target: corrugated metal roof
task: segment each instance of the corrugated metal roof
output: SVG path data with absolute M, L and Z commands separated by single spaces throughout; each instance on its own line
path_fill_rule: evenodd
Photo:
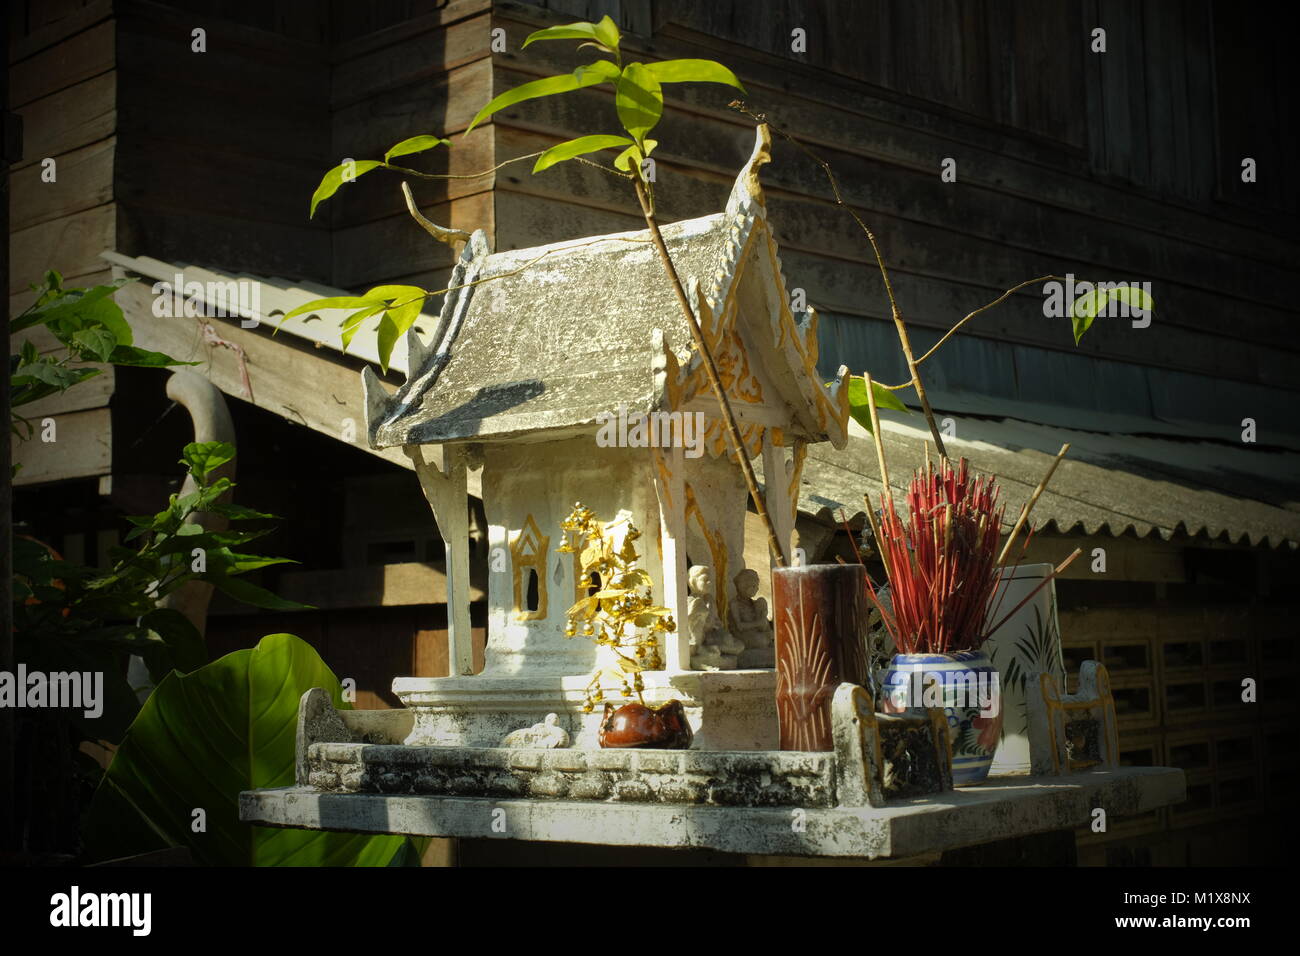
M 951 455 L 968 457 L 977 469 L 999 476 L 1008 513 L 1014 516 L 1037 484 L 1063 441 L 1073 446 L 1033 512 L 1037 526 L 1062 532 L 1159 534 L 1164 539 L 1183 534 L 1272 547 L 1300 544 L 1300 454 L 1233 443 L 1175 439 L 1054 427 L 1016 419 L 952 415 L 956 436 L 945 439 Z M 828 523 L 838 523 L 842 510 L 856 527 L 862 520 L 863 492 L 879 495 L 881 488 L 872 440 L 856 423 L 851 422 L 848 446 L 839 452 L 824 443 L 811 445 L 803 473 L 799 505 L 801 512 Z M 132 272 L 170 282 L 179 270 L 189 282 L 245 280 L 259 282 L 263 319 L 274 327 L 276 316 L 314 298 L 349 293 L 325 286 L 279 278 L 220 272 L 190 265 L 106 252 L 104 258 Z M 882 428 L 893 486 L 898 491 L 923 462 L 928 433 L 919 413 L 908 416 L 882 411 Z M 343 312 L 293 319 L 281 326 L 282 331 L 340 352 L 339 325 Z M 353 340 L 347 353 L 377 364 L 374 330 L 364 329 Z M 391 368 L 406 373 L 406 340 L 401 339 L 394 351 Z M 424 314 L 416 326 L 428 334 L 437 323 L 437 317 Z
M 184 284 L 196 283 L 205 290 L 232 282 L 244 282 L 255 286 L 260 309 L 254 317 L 278 333 L 286 333 L 340 353 L 344 352 L 341 336 L 342 325 L 351 310 L 331 309 L 283 320 L 282 316 L 307 302 L 322 298 L 356 295 L 356 293 L 313 282 L 301 282 L 281 277 L 228 272 L 188 263 L 169 262 L 144 256 L 132 257 L 113 251 L 102 252 L 102 258 L 123 270 L 173 285 L 178 274 Z M 345 353 L 378 366 L 377 323 L 371 322 L 357 330 Z M 403 335 L 395 343 L 389 363 L 389 368 L 406 375 L 408 342 Z M 431 335 L 437 323 L 438 316 L 427 311 L 421 313 L 414 327 L 426 336 Z M 435 296 L 432 302 L 426 302 L 426 308 L 432 308 L 439 300 Z M 204 302 L 206 291 L 197 297 Z
M 1141 537 L 1154 533 L 1167 540 L 1178 534 L 1273 547 L 1300 544 L 1300 454 L 1201 441 L 1183 441 L 1062 429 L 1009 419 L 994 420 L 952 417 L 956 437 L 944 438 L 950 457 L 967 457 L 976 469 L 998 476 L 1010 521 L 1030 496 L 1062 443 L 1069 442 L 1072 448 L 1035 507 L 1032 519 L 1040 529 L 1120 536 L 1130 531 Z M 843 510 L 855 527 L 863 520 L 863 493 L 878 497 L 882 488 L 871 436 L 853 422 L 848 446 L 840 452 L 823 445 L 811 446 L 802 476 L 799 510 L 824 522 L 838 523 Z M 924 460 L 929 434 L 921 417 L 885 412 L 881 430 L 893 489 L 899 493 Z
M 1259 423 L 1260 443 L 1300 450 L 1300 391 L 1105 358 L 1076 351 L 1015 344 L 981 336 L 979 328 L 952 338 L 924 366 L 926 390 L 933 407 L 971 416 L 1008 417 L 1073 429 L 1231 441 L 1239 435 L 1243 416 L 1250 416 Z M 842 363 L 856 373 L 868 368 L 878 381 L 901 382 L 909 378 L 892 321 L 820 310 L 821 369 L 826 378 Z M 938 331 L 918 326 L 910 330 L 914 354 L 921 355 L 938 340 Z M 898 394 L 909 405 L 920 408 L 911 389 Z M 1061 333 L 1069 343 L 1069 331 L 1062 325 Z M 1158 349 L 1153 345 L 1152 361 L 1158 361 Z

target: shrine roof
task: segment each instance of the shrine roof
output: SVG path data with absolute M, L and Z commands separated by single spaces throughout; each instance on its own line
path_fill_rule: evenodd
M 445 358 L 429 353 L 420 367 L 412 363 L 411 377 L 376 430 L 376 444 L 428 443 L 529 432 L 593 422 L 597 414 L 625 403 L 630 410 L 648 411 L 655 403 L 655 329 L 661 329 L 671 347 L 684 353 L 691 336 L 648 232 L 644 230 L 487 255 L 477 270 L 465 269 L 464 279 L 478 284 L 449 296 L 450 311 L 460 312 Z M 664 226 L 662 232 L 675 266 L 682 276 L 705 275 L 715 267 L 726 217 L 720 214 Z
M 679 398 L 702 379 L 689 328 L 648 229 L 576 239 L 533 248 L 491 252 L 486 235 L 477 231 L 462 252 L 431 339 L 408 335 L 408 379 L 395 395 L 389 396 L 371 371 L 364 375 L 371 446 L 520 438 L 531 433 L 597 427 L 597 417 L 626 405 L 629 413 L 645 413 L 668 406 L 667 392 Z M 743 325 L 744 359 L 764 368 L 773 385 L 767 401 L 781 421 L 775 425 L 797 438 L 843 442 L 848 398 L 840 381 L 826 387 L 816 372 L 816 318 L 814 312 L 792 312 L 754 169 L 768 158 L 765 129 L 723 212 L 661 226 L 664 242 L 706 337 L 719 340 Z

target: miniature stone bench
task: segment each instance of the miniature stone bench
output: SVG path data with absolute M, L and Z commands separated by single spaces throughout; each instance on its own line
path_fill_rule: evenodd
M 834 752 L 430 747 L 400 745 L 408 724 L 389 715 L 401 712 L 335 710 L 323 689 L 307 691 L 300 704 L 297 764 L 297 785 L 331 793 L 412 794 L 453 797 L 562 799 L 732 807 L 785 807 L 884 806 L 888 799 L 952 789 L 946 720 L 938 709 L 911 716 L 875 714 L 872 696 L 862 687 L 842 683 L 831 702 Z

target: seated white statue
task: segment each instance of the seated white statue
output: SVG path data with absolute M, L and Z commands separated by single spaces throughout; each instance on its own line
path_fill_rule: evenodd
M 765 648 L 773 645 L 773 627 L 768 617 L 768 604 L 764 597 L 756 597 L 760 582 L 758 572 L 752 569 L 743 569 L 734 578 L 736 593 L 729 605 L 728 615 L 731 633 L 748 648 Z
M 687 616 L 693 643 L 692 666 L 704 669 L 734 669 L 737 665 L 736 657 L 745 649 L 745 644 L 726 630 L 716 609 L 713 590 L 712 569 L 702 564 L 691 567 L 688 573 L 689 594 L 687 604 Z

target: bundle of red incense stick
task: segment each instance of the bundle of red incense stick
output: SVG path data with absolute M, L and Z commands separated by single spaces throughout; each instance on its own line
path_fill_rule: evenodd
M 985 637 L 990 600 L 999 582 L 998 557 L 1004 506 L 998 504 L 998 486 L 990 476 L 971 477 L 966 458 L 955 466 L 945 457 L 936 470 L 929 464 L 912 479 L 901 514 L 897 513 L 888 487 L 881 495 L 881 516 L 877 526 L 877 545 L 889 578 L 892 613 L 874 600 L 899 652 L 946 654 L 977 649 Z

